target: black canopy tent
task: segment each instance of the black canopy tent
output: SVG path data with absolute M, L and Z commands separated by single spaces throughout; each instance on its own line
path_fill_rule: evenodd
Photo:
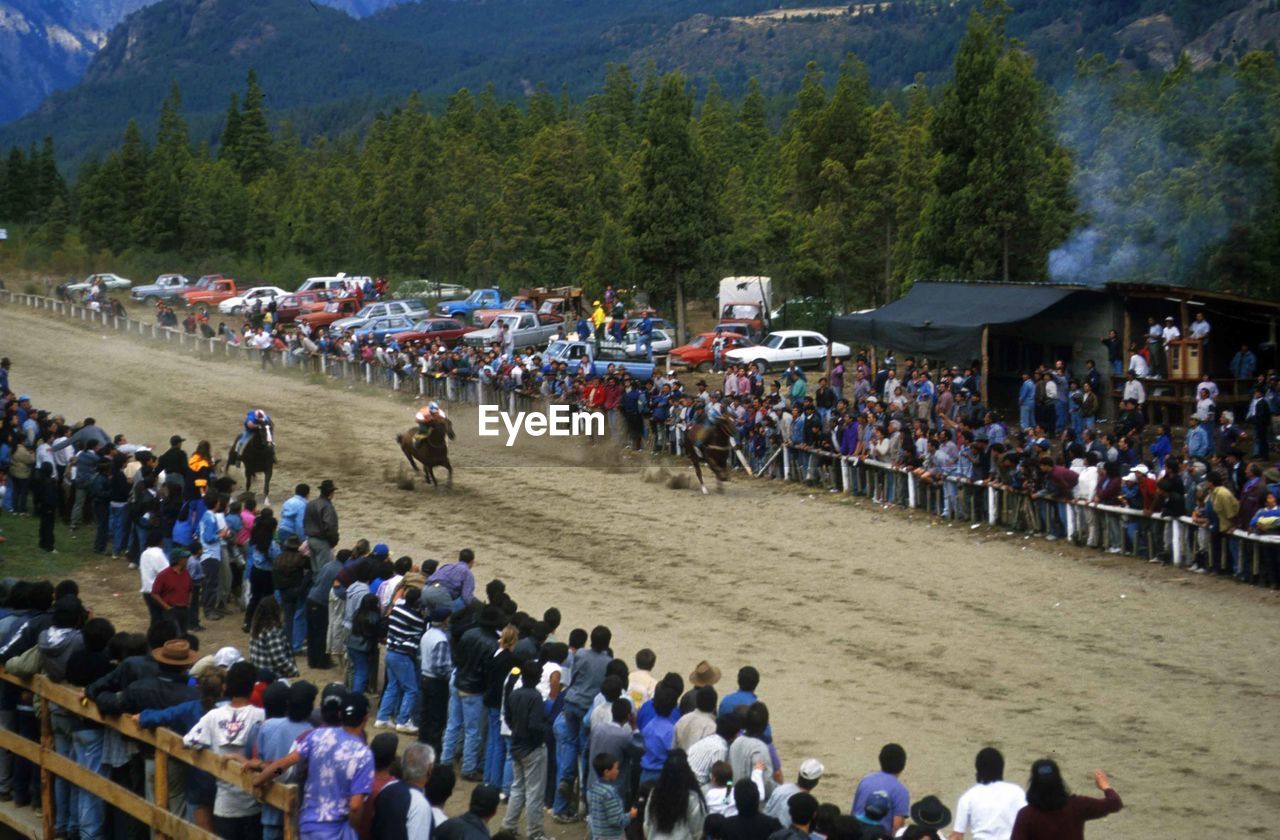
M 832 317 L 828 333 L 832 340 L 891 348 L 954 362 L 981 359 L 983 391 L 988 380 L 986 336 L 989 326 L 1020 322 L 1035 316 L 1081 289 L 1041 284 L 1021 284 L 923 281 L 915 283 L 904 297 L 872 311 Z

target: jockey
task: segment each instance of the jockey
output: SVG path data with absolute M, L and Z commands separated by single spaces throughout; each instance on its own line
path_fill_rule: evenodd
M 273 424 L 270 417 L 263 409 L 251 409 L 247 413 L 243 424 L 244 428 L 236 442 L 235 451 L 238 460 L 242 455 L 243 448 L 254 431 L 259 428 L 272 428 Z
M 426 434 L 428 423 L 435 417 L 445 419 L 446 415 L 440 408 L 437 402 L 431 401 L 427 406 L 419 410 L 415 416 L 416 423 L 417 421 L 419 433 Z

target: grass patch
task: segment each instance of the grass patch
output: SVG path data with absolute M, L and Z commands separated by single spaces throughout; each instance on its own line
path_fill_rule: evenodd
M 34 516 L 17 516 L 0 512 L 0 534 L 7 539 L 0 547 L 0 577 L 12 577 L 28 579 L 60 579 L 70 576 L 73 571 L 97 559 L 92 552 L 92 524 L 78 530 L 79 538 L 73 541 L 65 525 L 59 520 L 55 526 L 55 546 L 58 553 L 51 555 L 38 548 L 39 519 Z

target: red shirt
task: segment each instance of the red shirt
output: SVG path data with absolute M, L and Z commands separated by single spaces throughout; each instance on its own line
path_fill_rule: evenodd
M 1018 812 L 1012 832 L 1012 840 L 1084 840 L 1084 822 L 1097 819 L 1118 811 L 1122 808 L 1122 802 L 1118 794 L 1112 789 L 1108 789 L 1102 798 L 1093 798 L 1076 795 L 1070 795 L 1064 807 L 1056 811 L 1041 811 L 1028 805 Z
M 170 566 L 159 573 L 153 583 L 152 594 L 160 599 L 171 607 L 184 607 L 189 604 L 192 586 L 191 578 L 184 568 L 180 573 L 175 567 Z

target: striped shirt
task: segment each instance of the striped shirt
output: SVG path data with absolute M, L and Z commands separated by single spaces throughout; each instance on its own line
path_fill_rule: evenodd
M 709 783 L 711 766 L 718 761 L 725 760 L 728 755 L 728 745 L 724 738 L 713 732 L 697 742 L 688 750 L 687 757 L 689 765 L 700 785 L 705 786 Z
M 388 617 L 387 638 L 387 652 L 394 652 L 412 656 L 416 655 L 425 629 L 425 623 L 421 615 L 401 602 L 392 609 Z

